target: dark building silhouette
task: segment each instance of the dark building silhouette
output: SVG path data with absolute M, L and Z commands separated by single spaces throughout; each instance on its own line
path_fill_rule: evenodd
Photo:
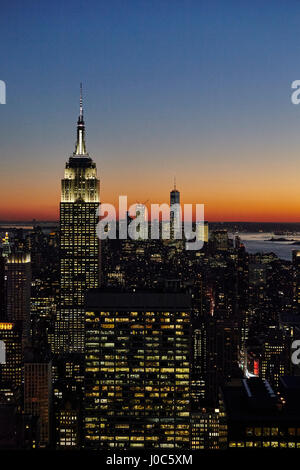
M 238 383 L 234 383 L 224 388 L 222 392 L 222 405 L 224 409 L 226 417 L 228 430 L 228 444 L 229 448 L 300 448 L 300 429 L 299 425 L 300 415 L 300 409 L 298 403 L 295 399 L 295 395 L 299 393 L 299 378 L 294 378 L 290 377 L 281 379 L 281 388 L 282 394 L 278 395 L 274 392 L 268 381 L 257 378 L 244 379 Z
M 24 413 L 38 418 L 38 427 L 37 425 L 38 435 L 39 447 L 49 447 L 51 438 L 50 422 L 51 416 L 52 386 L 52 373 L 51 368 L 52 364 L 50 358 L 44 357 L 36 351 L 26 351 L 24 367 Z
M 7 283 L 6 291 L 7 303 L 7 320 L 11 322 L 20 322 L 22 325 L 23 337 L 28 339 L 30 327 L 30 307 L 31 285 L 31 267 L 30 254 L 18 251 L 11 254 L 7 257 L 6 267 Z

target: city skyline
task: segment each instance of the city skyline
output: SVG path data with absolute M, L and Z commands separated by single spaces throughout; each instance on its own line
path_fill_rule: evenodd
M 206 218 L 209 222 L 264 222 L 300 222 L 300 216 L 294 220 L 285 217 L 281 218 L 273 218 L 277 215 L 272 216 L 273 212 L 269 213 L 267 211 L 263 217 L 254 215 L 258 213 L 255 209 L 252 214 L 254 218 L 250 217 L 230 218 L 225 217 L 213 218 L 205 214 Z M 2 220 L 14 222 L 15 221 L 31 221 L 36 219 L 36 211 L 33 217 L 29 215 L 22 219 L 18 214 L 21 212 L 17 212 L 16 218 L 14 215 L 7 218 L 7 219 L 3 217 Z M 161 204 L 165 203 L 168 199 L 165 195 L 160 199 L 156 198 L 151 200 L 147 199 L 144 204 L 147 208 L 149 212 L 149 218 L 150 216 L 150 203 L 156 203 Z M 134 190 L 129 191 L 128 202 L 129 200 L 129 205 L 137 203 L 138 204 L 142 204 L 135 196 Z M 58 221 L 59 217 L 58 210 L 54 212 L 53 211 L 54 217 L 44 217 L 40 218 L 37 214 L 37 220 L 52 221 Z M 190 197 L 184 198 L 184 193 L 181 201 L 182 206 L 185 204 L 192 204 L 197 203 Z M 117 199 L 120 195 L 114 195 L 112 201 L 104 201 L 115 205 L 117 215 L 118 217 L 118 203 Z M 82 83 L 80 83 L 80 114 L 82 111 L 82 103 L 83 99 L 82 94 Z M 176 188 L 178 188 L 175 175 L 172 188 L 171 184 L 169 190 Z M 78 152 L 78 134 L 75 142 L 75 152 Z M 240 209 L 239 201 L 235 201 L 234 204 Z M 191 193 L 190 188 L 187 189 L 188 197 Z M 86 148 L 86 142 L 83 141 L 84 151 Z M 220 214 L 220 210 L 216 212 L 211 212 L 214 214 Z M 162 195 L 164 192 L 164 187 L 161 191 Z M 215 204 L 219 201 L 215 198 Z M 143 187 L 144 180 L 141 181 Z M 138 187 L 138 191 L 143 189 Z M 264 204 L 266 207 L 266 203 L 264 200 Z M 38 215 L 41 212 L 37 212 Z
M 115 204 L 119 194 L 127 194 L 130 203 L 149 200 L 153 203 L 167 202 L 175 174 L 183 203 L 204 203 L 207 221 L 299 221 L 300 197 L 297 178 L 300 168 L 299 107 L 291 104 L 291 82 L 299 78 L 299 68 L 296 61 L 298 28 L 300 17 L 293 1 L 286 5 L 274 1 L 271 21 L 268 7 L 254 2 L 242 6 L 237 2 L 196 2 L 165 4 L 146 3 L 125 5 L 118 1 L 109 5 L 91 1 L 84 9 L 77 0 L 71 10 L 55 1 L 42 7 L 30 2 L 26 7 L 20 4 L 17 13 L 13 6 L 2 7 L 0 40 L 0 49 L 3 58 L 1 76 L 7 86 L 7 105 L 0 105 L 1 159 L 0 220 L 58 220 L 60 186 L 55 183 L 62 177 L 61 166 L 75 142 L 73 127 L 77 114 L 78 83 L 84 83 L 88 147 L 99 169 L 102 182 L 102 201 Z M 65 17 L 70 20 L 65 28 Z
M 296 61 L 300 21 L 299 2 L 274 0 L 271 8 L 258 0 L 243 2 L 236 0 L 138 0 L 25 2 L 17 1 L 0 8 L 0 51 L 4 58 L 0 74 L 0 451 L 42 455 L 96 457 L 98 463 L 131 465 L 198 464 L 206 452 L 245 460 L 249 452 L 260 457 L 265 451 L 300 449 L 300 194 L 298 181 L 300 169 L 300 71 Z

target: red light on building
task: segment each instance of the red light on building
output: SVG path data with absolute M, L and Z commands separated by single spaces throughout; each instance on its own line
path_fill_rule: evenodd
M 259 376 L 259 360 L 254 360 L 254 369 L 253 371 L 255 376 Z

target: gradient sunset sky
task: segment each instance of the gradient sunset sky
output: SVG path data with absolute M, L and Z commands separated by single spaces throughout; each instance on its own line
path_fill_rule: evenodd
M 300 221 L 300 106 L 291 105 L 291 82 L 300 78 L 300 0 L 279 1 L 203 0 L 127 0 L 16 1 L 0 3 L 0 78 L 7 84 L 7 104 L 0 107 L 0 220 L 56 220 L 59 213 L 60 185 L 66 160 L 74 150 L 79 96 L 79 82 L 83 82 L 88 151 L 96 162 L 101 183 L 101 198 L 103 202 L 116 203 L 119 194 L 127 194 L 130 203 L 147 201 L 157 203 L 168 202 L 175 174 L 183 203 L 204 203 L 206 220 L 241 221 Z

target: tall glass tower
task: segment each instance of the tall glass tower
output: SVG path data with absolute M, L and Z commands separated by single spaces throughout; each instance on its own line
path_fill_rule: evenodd
M 77 138 L 74 152 L 66 164 L 64 176 L 61 187 L 60 222 L 60 302 L 55 331 L 55 353 L 82 353 L 84 349 L 84 299 L 87 289 L 98 287 L 99 283 L 99 269 L 100 253 L 99 240 L 96 233 L 96 226 L 98 222 L 97 210 L 99 205 L 99 181 L 97 177 L 96 165 L 86 151 L 85 126 L 83 114 L 82 85 L 80 91 L 80 111 L 77 124 Z
M 170 238 L 173 240 L 175 237 L 175 233 L 182 229 L 181 228 L 180 206 L 180 192 L 177 190 L 176 185 L 176 180 L 174 177 L 174 188 L 171 190 L 170 195 L 170 204 L 171 208 L 170 215 Z M 172 211 L 172 207 L 173 205 L 173 209 Z

